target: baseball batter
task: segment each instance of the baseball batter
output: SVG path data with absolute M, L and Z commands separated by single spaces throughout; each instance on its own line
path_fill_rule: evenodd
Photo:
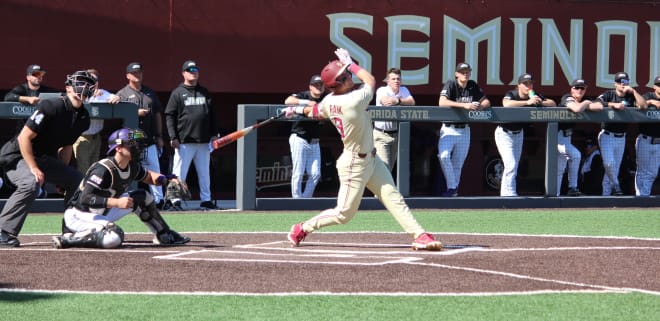
M 624 195 L 619 183 L 618 177 L 620 168 L 625 150 L 627 123 L 618 123 L 608 122 L 602 124 L 598 139 L 605 172 L 602 183 L 602 196 L 608 196 L 613 194 L 616 196 Z M 607 91 L 596 98 L 596 102 L 600 103 L 604 107 L 608 107 L 617 110 L 622 110 L 629 106 L 635 105 L 644 110 L 647 106 L 643 97 L 633 88 L 629 86 L 629 75 L 625 72 L 619 72 L 615 74 L 615 89 Z
M 177 179 L 146 170 L 138 161 L 149 141 L 143 130 L 123 128 L 113 132 L 108 139 L 108 157 L 92 164 L 69 203 L 64 215 L 63 234 L 52 238 L 53 247 L 58 248 L 81 247 L 116 248 L 122 245 L 124 233 L 114 222 L 134 211 L 155 236 L 153 243 L 170 245 L 187 243 L 191 240 L 170 229 L 158 211 L 152 195 L 145 190 L 141 189 L 125 192 L 133 181 L 141 181 L 145 183 L 160 186 L 167 185 L 169 179 Z
M 318 215 L 304 222 L 293 225 L 287 239 L 297 247 L 309 233 L 325 227 L 349 222 L 357 212 L 366 186 L 384 205 L 406 232 L 413 236 L 412 249 L 427 250 L 440 250 L 443 245 L 423 229 L 413 216 L 402 196 L 395 187 L 393 177 L 381 159 L 376 156 L 374 146 L 372 120 L 367 110 L 374 93 L 375 80 L 372 74 L 353 63 L 349 53 L 344 49 L 337 49 L 335 53 L 339 60 L 332 61 L 322 69 L 321 76 L 326 87 L 330 92 L 322 102 L 312 107 L 287 107 L 286 116 L 290 118 L 297 114 L 320 119 L 329 119 L 337 129 L 344 145 L 344 149 L 337 161 L 337 167 L 340 183 L 336 207 L 322 212 Z M 354 91 L 353 86 L 352 73 L 365 84 Z
M 660 167 L 660 127 L 655 123 L 640 123 L 639 128 L 639 134 L 636 139 L 637 169 L 635 177 L 635 190 L 636 196 L 650 196 L 653 185 Z M 660 75 L 654 79 L 654 91 L 643 94 L 649 109 L 660 109 Z

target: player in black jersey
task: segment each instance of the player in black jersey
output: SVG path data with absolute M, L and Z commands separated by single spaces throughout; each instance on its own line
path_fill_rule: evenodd
M 153 197 L 148 191 L 141 189 L 127 191 L 133 181 L 140 181 L 152 185 L 163 186 L 168 184 L 169 180 L 177 180 L 174 176 L 169 176 L 147 170 L 141 165 L 140 160 L 144 148 L 149 142 L 145 133 L 139 129 L 122 128 L 113 132 L 108 139 L 108 157 L 95 163 L 90 167 L 65 210 L 62 235 L 53 237 L 53 248 L 84 247 L 113 248 L 120 247 L 123 241 L 123 230 L 113 223 L 134 211 L 155 235 L 154 244 L 177 245 L 188 243 L 190 239 L 170 229 L 158 211 Z
M 28 209 L 38 195 L 41 188 L 46 182 L 60 186 L 65 192 L 65 205 L 82 179 L 82 174 L 69 165 L 73 151 L 72 145 L 83 131 L 88 129 L 90 123 L 89 114 L 82 103 L 95 92 L 98 81 L 85 71 L 77 71 L 67 77 L 65 84 L 66 96 L 39 101 L 34 112 L 28 119 L 18 135 L 3 145 L 0 151 L 0 164 L 4 169 L 9 182 L 16 188 L 5 204 L 0 215 L 0 247 L 19 247 L 20 243 L 17 237 L 21 230 L 28 213 Z

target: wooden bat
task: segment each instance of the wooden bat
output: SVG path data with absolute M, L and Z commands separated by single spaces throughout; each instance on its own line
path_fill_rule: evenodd
M 233 132 L 229 134 L 219 138 L 212 141 L 212 149 L 216 150 L 234 142 L 248 134 L 252 131 L 269 123 L 276 119 L 280 118 L 284 113 L 283 113 L 278 116 L 274 116 L 250 126 Z

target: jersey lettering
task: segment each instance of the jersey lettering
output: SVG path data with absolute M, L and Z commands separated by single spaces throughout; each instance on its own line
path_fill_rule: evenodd
M 339 133 L 341 138 L 344 139 L 345 136 L 343 122 L 341 118 L 339 117 L 331 117 L 332 121 Z

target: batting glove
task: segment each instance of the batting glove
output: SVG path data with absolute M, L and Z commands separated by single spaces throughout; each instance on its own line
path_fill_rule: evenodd
M 353 64 L 353 62 L 347 50 L 342 48 L 337 48 L 339 49 L 335 50 L 335 54 L 343 65 L 348 65 L 346 66 Z
M 304 112 L 304 107 L 300 106 L 296 107 L 297 106 L 290 106 L 284 109 L 284 117 L 288 119 L 296 117 L 297 114 L 303 114 Z

